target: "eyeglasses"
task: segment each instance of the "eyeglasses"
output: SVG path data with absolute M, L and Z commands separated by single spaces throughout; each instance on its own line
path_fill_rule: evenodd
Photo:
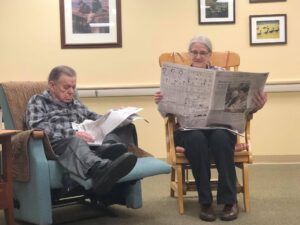
M 209 52 L 203 51 L 197 52 L 199 51 L 190 51 L 190 53 L 191 53 L 193 57 L 197 57 L 198 55 L 206 57 L 204 56 L 206 56 L 210 53 Z

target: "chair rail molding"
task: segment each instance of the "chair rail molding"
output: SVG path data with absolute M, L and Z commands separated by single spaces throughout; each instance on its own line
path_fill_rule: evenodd
M 152 96 L 155 92 L 159 91 L 159 87 L 158 83 L 153 85 L 141 85 L 123 86 L 119 86 L 87 87 L 81 86 L 83 87 L 78 87 L 78 92 L 80 97 L 108 97 L 125 96 L 123 97 L 130 96 Z M 265 86 L 265 91 L 269 93 L 284 92 L 300 92 L 300 80 L 298 81 L 278 81 L 268 82 Z

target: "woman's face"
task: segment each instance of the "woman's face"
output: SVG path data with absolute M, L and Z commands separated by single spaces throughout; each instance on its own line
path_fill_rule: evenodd
M 189 54 L 192 62 L 192 65 L 193 67 L 206 68 L 209 62 L 211 55 L 211 51 L 210 53 L 206 46 L 207 45 L 205 45 L 201 43 L 193 43 L 190 49 L 190 50 Z

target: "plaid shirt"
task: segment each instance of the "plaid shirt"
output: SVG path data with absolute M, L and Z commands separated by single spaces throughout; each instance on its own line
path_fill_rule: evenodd
M 69 103 L 63 103 L 52 97 L 48 91 L 44 91 L 43 93 L 38 95 L 34 95 L 29 101 L 27 107 L 25 119 L 26 119 L 26 124 L 29 129 L 40 129 L 44 131 L 47 135 L 51 143 L 55 141 L 60 139 L 69 137 L 74 135 L 75 131 L 72 127 L 72 122 L 81 123 L 86 119 L 95 120 L 101 117 L 101 116 L 91 111 L 78 100 L 74 100 Z

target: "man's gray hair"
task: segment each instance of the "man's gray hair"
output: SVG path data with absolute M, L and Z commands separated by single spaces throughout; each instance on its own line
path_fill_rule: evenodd
M 190 41 L 188 50 L 191 51 L 191 48 L 194 43 L 199 43 L 203 44 L 208 48 L 206 49 L 210 52 L 212 52 L 212 44 L 209 38 L 208 38 L 204 36 L 200 35 L 198 36 L 197 36 L 191 39 L 191 41 Z
M 51 71 L 48 77 L 48 84 L 51 81 L 57 81 L 61 76 L 62 75 L 64 74 L 71 77 L 76 77 L 76 73 L 74 69 L 70 67 L 63 65 L 59 65 L 61 66 L 54 67 Z

